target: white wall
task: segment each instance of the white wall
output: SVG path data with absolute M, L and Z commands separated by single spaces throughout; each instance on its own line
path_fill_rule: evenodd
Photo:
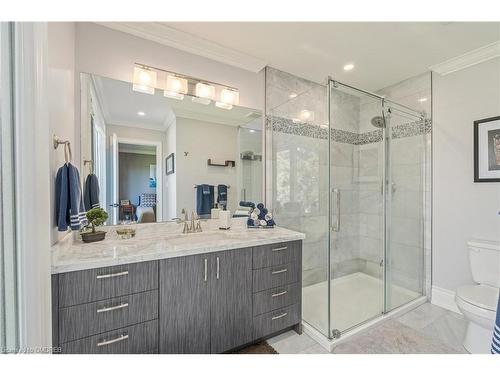
M 433 285 L 453 292 L 459 285 L 473 283 L 469 266 L 466 242 L 472 238 L 500 241 L 500 183 L 473 183 L 473 121 L 500 115 L 500 59 L 497 58 L 445 76 L 434 75 L 433 84 L 433 261 Z
M 50 22 L 48 26 L 48 96 L 50 135 L 54 134 L 64 140 L 69 140 L 71 143 L 75 165 L 79 165 L 79 158 L 75 152 L 79 147 L 79 133 L 75 129 L 75 24 Z M 57 242 L 61 235 L 57 230 L 55 220 L 54 187 L 56 171 L 64 162 L 64 153 L 62 145 L 56 151 L 48 143 L 50 159 L 50 204 L 51 210 L 49 214 L 52 231 L 51 238 L 52 243 Z
M 208 166 L 207 159 L 211 158 L 214 163 L 222 163 L 226 160 L 233 160 L 239 163 L 237 147 L 237 127 L 224 125 L 177 117 L 176 125 L 177 139 L 176 169 L 177 181 L 177 213 L 179 218 L 181 208 L 185 208 L 190 215 L 191 211 L 195 211 L 195 193 L 194 184 L 210 184 L 216 186 L 220 184 L 230 185 L 228 192 L 228 209 L 234 211 L 237 206 L 237 177 L 236 168 Z M 189 152 L 186 157 L 184 152 Z

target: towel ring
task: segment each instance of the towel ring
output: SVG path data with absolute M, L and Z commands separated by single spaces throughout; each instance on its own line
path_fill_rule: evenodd
M 69 141 L 66 141 L 64 145 L 65 159 L 66 163 L 70 163 L 72 160 L 72 155 L 70 143 Z
M 70 143 L 68 140 L 64 141 L 61 141 L 58 137 L 54 135 L 53 138 L 53 145 L 54 149 L 57 149 L 62 143 L 64 146 L 64 150 L 66 164 L 72 161 L 72 155 Z
M 89 174 L 93 174 L 94 173 L 93 171 L 94 167 L 93 169 L 94 164 L 93 160 L 84 160 L 83 162 L 85 167 L 86 164 L 89 164 Z

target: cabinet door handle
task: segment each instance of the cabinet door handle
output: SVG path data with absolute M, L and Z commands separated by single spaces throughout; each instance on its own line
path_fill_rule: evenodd
M 219 273 L 220 269 L 220 264 L 219 257 L 216 257 L 216 278 L 218 281 L 220 273 L 220 271 Z
M 275 320 L 280 319 L 288 315 L 287 314 L 286 312 L 279 315 L 275 316 L 274 315 L 271 319 L 271 320 Z
M 286 272 L 287 272 L 287 268 L 285 268 L 280 270 L 274 271 L 271 272 L 272 275 L 279 274 Z
M 116 343 L 121 341 L 126 340 L 130 337 L 129 336 L 128 334 L 123 334 L 118 337 L 110 340 L 106 340 L 98 342 L 97 345 L 98 347 L 105 346 Z
M 99 275 L 96 276 L 96 279 L 105 279 L 128 275 L 129 272 L 127 271 L 123 271 L 121 272 L 113 273 L 109 274 Z
M 206 283 L 207 279 L 207 273 L 208 265 L 208 261 L 205 257 L 204 262 L 204 280 Z
M 271 295 L 272 298 L 278 297 L 283 295 L 287 294 L 288 291 L 286 290 L 284 291 L 272 294 Z
M 127 303 L 122 303 L 114 306 L 106 307 L 105 307 L 98 309 L 97 308 L 97 313 L 100 313 L 112 311 L 122 309 L 127 307 L 130 305 Z
M 275 252 L 280 251 L 287 250 L 287 246 L 285 246 L 283 247 L 274 248 L 270 251 Z

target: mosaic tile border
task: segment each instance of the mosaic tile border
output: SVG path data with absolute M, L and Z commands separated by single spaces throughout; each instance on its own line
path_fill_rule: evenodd
M 278 117 L 267 116 L 266 123 L 266 129 L 271 129 L 275 132 L 290 134 L 325 140 L 328 140 L 328 129 L 321 126 L 298 122 L 295 122 L 289 119 Z M 345 143 L 355 145 L 361 145 L 379 142 L 383 140 L 383 131 L 380 129 L 360 134 L 344 130 L 337 129 L 333 129 L 331 136 L 332 142 Z M 426 119 L 425 123 L 419 122 L 411 122 L 394 126 L 392 129 L 392 138 L 396 139 L 409 137 L 431 133 L 432 127 L 432 123 L 430 119 Z

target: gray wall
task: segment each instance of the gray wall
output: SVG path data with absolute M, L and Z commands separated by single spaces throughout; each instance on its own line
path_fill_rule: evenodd
M 156 155 L 150 155 L 120 152 L 119 155 L 119 199 L 129 199 L 133 205 L 138 205 L 138 198 L 141 193 L 153 193 L 157 190 L 149 187 L 150 164 L 156 164 Z
M 444 76 L 434 75 L 433 84 L 433 117 L 434 121 L 433 134 L 433 285 L 453 291 L 460 285 L 473 283 L 468 259 L 467 241 L 474 238 L 500 241 L 500 235 L 500 183 L 473 183 L 473 121 L 500 115 L 500 59 L 498 58 Z

